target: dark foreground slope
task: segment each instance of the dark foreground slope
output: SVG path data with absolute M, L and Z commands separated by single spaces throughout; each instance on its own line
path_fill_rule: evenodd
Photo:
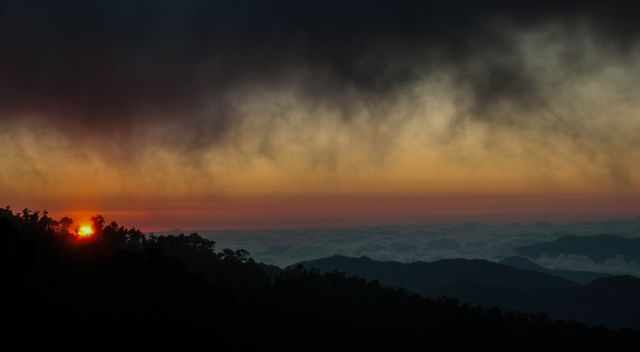
M 315 270 L 320 273 L 340 272 L 370 280 L 376 280 L 387 286 L 401 288 L 432 298 L 446 296 L 470 303 L 529 312 L 543 312 L 556 319 L 566 319 L 577 320 L 591 324 L 602 324 L 612 327 L 623 327 L 640 329 L 640 303 L 637 299 L 640 295 L 640 279 L 629 276 L 615 276 L 600 278 L 583 285 L 542 271 L 522 269 L 483 260 L 452 259 L 433 262 L 404 263 L 375 261 L 365 257 L 355 258 L 340 256 L 334 256 L 298 264 L 308 270 Z
M 183 344 L 199 342 L 213 349 L 232 350 L 260 349 L 265 350 L 344 350 L 348 348 L 367 349 L 386 347 L 395 350 L 404 346 L 431 344 L 439 339 L 450 344 L 534 340 L 545 341 L 556 337 L 579 341 L 635 337 L 633 332 L 590 328 L 577 323 L 552 321 L 539 314 L 506 313 L 500 310 L 463 306 L 446 299 L 431 300 L 399 290 L 382 287 L 376 283 L 335 273 L 312 273 L 296 269 L 282 271 L 256 263 L 243 251 L 214 251 L 214 243 L 195 234 L 163 237 L 144 236 L 138 231 L 121 227 L 114 223 L 106 225 L 101 217 L 94 218 L 95 237 L 80 240 L 69 231 L 69 220 L 58 221 L 26 211 L 18 215 L 8 210 L 0 210 L 0 230 L 3 286 L 5 294 L 3 312 L 4 336 L 13 337 L 26 332 L 32 340 L 46 341 L 51 347 L 58 343 L 67 345 L 82 336 L 93 336 L 93 344 L 116 343 L 133 339 L 147 346 L 164 344 L 170 339 Z M 55 338 L 43 338 L 51 333 Z

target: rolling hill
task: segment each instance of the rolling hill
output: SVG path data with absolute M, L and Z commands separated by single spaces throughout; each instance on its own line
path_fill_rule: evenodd
M 629 327 L 640 328 L 640 303 L 636 300 L 640 295 L 640 279 L 630 276 L 610 276 L 597 278 L 589 283 L 581 284 L 573 280 L 561 277 L 558 273 L 536 266 L 535 263 L 511 259 L 506 262 L 515 263 L 523 268 L 482 260 L 453 259 L 430 262 L 401 263 L 376 261 L 366 257 L 352 258 L 341 256 L 333 256 L 316 260 L 303 262 L 298 265 L 308 270 L 324 273 L 339 272 L 369 280 L 375 280 L 386 286 L 401 288 L 432 298 L 444 296 L 458 299 L 462 302 L 529 312 L 543 312 L 556 319 L 575 320 L 593 324 L 602 324 L 614 327 Z M 568 276 L 575 276 L 582 280 L 595 273 L 570 272 Z M 566 272 L 561 274 L 567 276 Z
M 600 278 L 611 276 L 611 274 L 586 271 L 569 270 L 549 269 L 535 263 L 527 258 L 514 256 L 515 257 L 508 257 L 501 260 L 500 263 L 506 265 L 511 266 L 518 269 L 534 271 L 545 273 L 554 276 L 559 277 L 582 284 L 586 284 Z

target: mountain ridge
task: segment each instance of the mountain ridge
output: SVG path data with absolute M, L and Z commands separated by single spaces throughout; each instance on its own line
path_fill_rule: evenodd
M 467 303 L 535 313 L 541 311 L 555 319 L 572 320 L 618 327 L 633 327 L 640 328 L 640 306 L 635 300 L 640 294 L 640 279 L 632 276 L 609 276 L 598 278 L 591 282 L 582 284 L 544 272 L 518 269 L 507 265 L 479 259 L 447 259 L 430 262 L 403 263 L 390 261 L 378 261 L 365 257 L 356 258 L 334 255 L 334 256 L 303 262 L 287 268 L 290 270 L 297 267 L 322 273 L 340 272 L 363 279 L 377 281 L 386 286 L 404 289 L 430 298 L 449 297 Z
M 550 269 L 538 264 L 525 257 L 511 256 L 513 257 L 506 257 L 499 261 L 499 263 L 521 269 L 542 272 L 554 276 L 560 277 L 581 284 L 586 284 L 597 279 L 614 275 L 606 273 L 593 272 L 587 271 L 572 270 Z

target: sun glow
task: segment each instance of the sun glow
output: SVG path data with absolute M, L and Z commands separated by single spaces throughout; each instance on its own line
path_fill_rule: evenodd
M 85 225 L 82 225 L 78 228 L 77 233 L 79 237 L 89 237 L 93 235 L 94 233 L 93 227 L 92 226 L 88 224 L 83 224 Z

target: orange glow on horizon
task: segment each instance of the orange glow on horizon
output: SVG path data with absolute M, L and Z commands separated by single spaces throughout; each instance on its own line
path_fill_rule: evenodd
M 156 202 L 142 202 L 128 208 L 119 204 L 92 204 L 82 210 L 69 210 L 62 208 L 47 207 L 54 218 L 69 216 L 74 219 L 81 219 L 76 226 L 92 225 L 90 218 L 96 214 L 103 215 L 107 223 L 113 220 L 128 227 L 136 227 L 145 232 L 180 231 L 205 231 L 217 229 L 234 229 L 339 226 L 470 221 L 524 222 L 545 221 L 589 221 L 614 218 L 636 218 L 640 212 L 640 194 L 635 193 L 615 195 L 578 195 L 565 194 L 545 195 L 490 195 L 448 194 L 444 193 L 427 195 L 388 195 L 316 196 L 281 198 L 274 197 L 233 199 L 224 199 L 178 203 L 165 202 L 159 207 Z

